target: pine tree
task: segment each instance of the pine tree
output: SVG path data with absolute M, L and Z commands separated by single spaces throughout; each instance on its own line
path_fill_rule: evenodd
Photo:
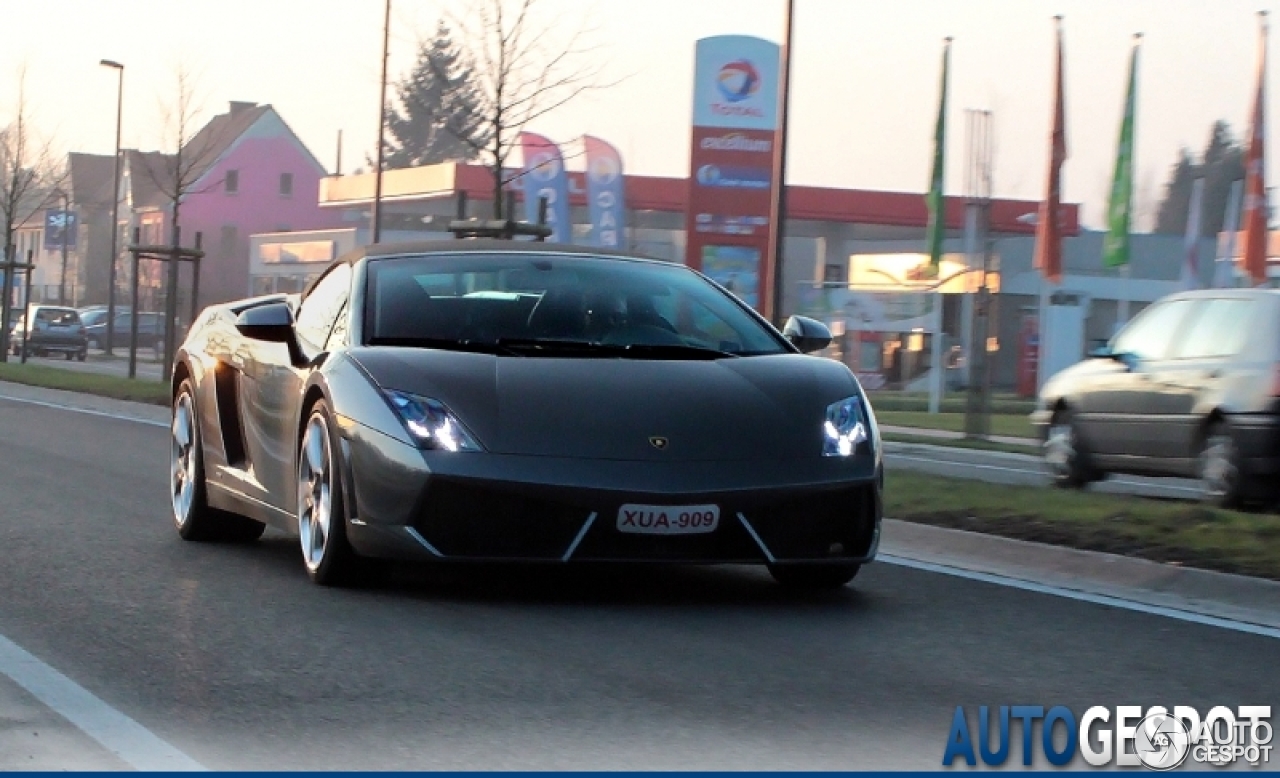
M 1244 150 L 1232 136 L 1229 125 L 1223 121 L 1217 121 L 1214 126 L 1200 162 L 1196 162 L 1185 148 L 1181 151 L 1179 161 L 1174 167 L 1158 212 L 1156 228 L 1157 233 L 1184 234 L 1189 215 L 1190 195 L 1195 177 L 1205 177 L 1203 199 L 1202 236 L 1215 236 L 1223 228 L 1232 183 L 1244 177 Z
M 386 142 L 385 163 L 387 170 L 445 162 L 463 162 L 473 160 L 487 141 L 483 120 L 482 101 L 473 67 L 454 42 L 449 28 L 441 20 L 433 39 L 421 44 L 413 70 L 396 84 L 397 107 L 388 108 L 386 120 L 389 136 Z

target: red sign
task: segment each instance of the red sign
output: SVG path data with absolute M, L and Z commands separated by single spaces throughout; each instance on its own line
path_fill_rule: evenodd
M 766 311 L 771 295 L 772 270 L 768 265 L 772 203 L 773 163 L 776 129 L 778 46 L 765 40 L 743 36 L 720 36 L 699 40 L 696 49 L 694 105 L 686 218 L 686 264 L 705 273 L 757 310 Z

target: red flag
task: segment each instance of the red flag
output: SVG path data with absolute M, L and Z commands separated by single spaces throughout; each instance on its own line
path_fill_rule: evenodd
M 1062 230 L 1059 215 L 1061 200 L 1061 168 L 1067 156 L 1063 79 L 1063 46 L 1061 26 L 1061 17 L 1057 17 L 1057 52 L 1054 107 L 1047 189 L 1046 195 L 1038 213 L 1034 267 L 1041 271 L 1045 278 L 1054 283 L 1060 283 L 1062 278 Z
M 1265 110 L 1264 106 L 1267 27 L 1264 22 L 1261 29 L 1261 46 L 1256 94 L 1252 114 L 1249 146 L 1246 161 L 1246 176 L 1243 221 L 1244 234 L 1241 267 L 1255 286 L 1264 283 L 1267 279 L 1268 209 L 1265 180 Z

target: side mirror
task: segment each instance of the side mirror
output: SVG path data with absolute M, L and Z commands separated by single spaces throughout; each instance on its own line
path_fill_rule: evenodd
M 1109 346 L 1100 346 L 1089 351 L 1087 355 L 1088 357 L 1093 359 L 1108 358 L 1114 358 L 1116 353 L 1112 351 Z
M 811 353 L 819 351 L 829 346 L 832 341 L 831 331 L 825 325 L 818 321 L 804 316 L 790 316 L 783 329 L 783 336 L 803 353 Z
M 294 318 L 292 308 L 286 302 L 274 302 L 250 308 L 242 312 L 236 319 L 236 329 L 245 337 L 266 342 L 291 343 L 294 338 Z
M 295 335 L 294 326 L 295 320 L 292 306 L 286 300 L 257 306 L 244 311 L 237 317 L 236 326 L 239 333 L 248 338 L 264 342 L 281 343 L 287 345 L 291 364 L 298 368 L 308 364 L 308 360 L 304 354 Z

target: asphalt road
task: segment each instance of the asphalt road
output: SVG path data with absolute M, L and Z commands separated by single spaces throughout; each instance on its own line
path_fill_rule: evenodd
M 1276 704 L 1280 699 L 1274 639 L 885 564 L 870 565 L 848 589 L 826 597 L 786 595 L 757 570 L 672 568 L 400 570 L 385 585 L 363 590 L 322 590 L 306 581 L 293 539 L 275 535 L 246 546 L 184 544 L 171 529 L 166 506 L 167 432 L 157 427 L 0 400 L 0 633 L 193 759 L 214 769 L 648 768 L 797 769 L 938 768 L 955 705 L 1016 704 L 1087 706 Z

